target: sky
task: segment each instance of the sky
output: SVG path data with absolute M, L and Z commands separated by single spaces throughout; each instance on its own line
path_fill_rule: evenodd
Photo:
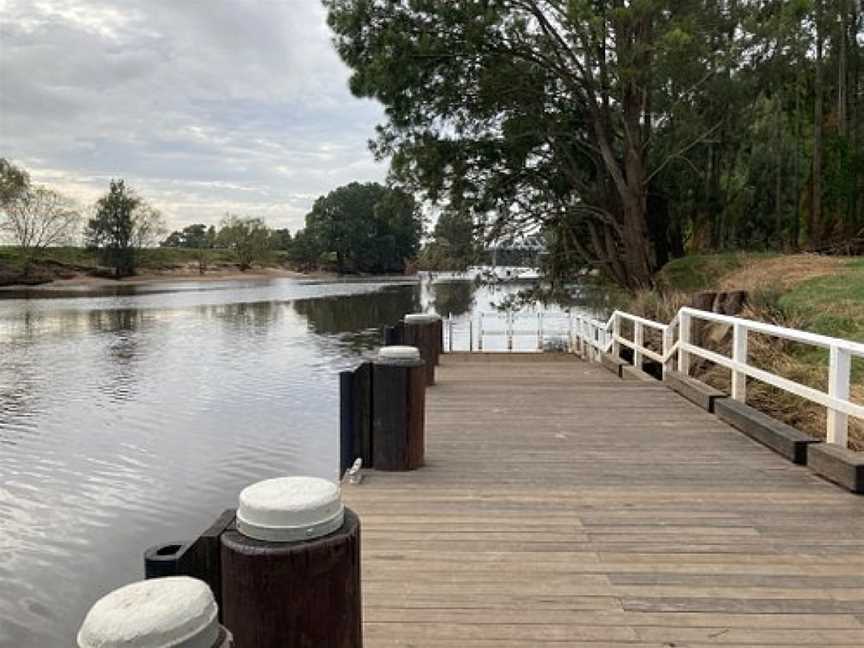
M 387 164 L 376 162 L 366 146 L 383 114 L 380 104 L 352 97 L 347 86 L 349 71 L 334 52 L 320 0 L 0 0 L 0 155 L 29 170 L 33 181 L 62 191 L 86 207 L 106 191 L 110 178 L 123 178 L 163 214 L 171 230 L 196 222 L 217 223 L 227 212 L 264 218 L 271 227 L 299 228 L 316 197 L 350 181 L 383 181 Z

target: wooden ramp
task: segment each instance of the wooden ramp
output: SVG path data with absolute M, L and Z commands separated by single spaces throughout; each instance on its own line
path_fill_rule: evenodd
M 438 384 L 427 391 L 427 466 L 417 472 L 393 474 L 368 472 L 361 486 L 345 485 L 345 501 L 362 519 L 365 648 L 396 646 L 453 648 L 535 646 L 586 648 L 701 648 L 705 646 L 864 646 L 864 498 L 846 492 L 793 465 L 658 384 L 621 381 L 602 368 L 565 357 L 492 355 L 444 356 Z

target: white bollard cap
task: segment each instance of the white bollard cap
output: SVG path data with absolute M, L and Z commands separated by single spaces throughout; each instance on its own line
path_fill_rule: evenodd
M 95 603 L 86 616 L 77 636 L 78 648 L 213 648 L 220 636 L 221 630 L 217 619 L 218 609 L 209 586 L 201 580 L 183 576 L 177 576 L 140 581 L 122 587 L 108 594 Z
M 274 542 L 294 542 L 312 539 L 327 535 L 339 529 L 343 525 L 344 513 L 340 488 L 336 483 L 316 477 L 287 477 L 266 480 L 250 485 L 240 493 L 236 521 L 238 531 L 249 538 Z
M 413 324 L 432 323 L 442 320 L 439 315 L 431 313 L 415 313 L 413 314 L 408 314 L 404 316 L 404 322 Z
M 421 358 L 419 349 L 412 346 L 394 345 L 379 348 L 378 359 L 385 361 L 391 360 L 404 361 L 419 361 Z

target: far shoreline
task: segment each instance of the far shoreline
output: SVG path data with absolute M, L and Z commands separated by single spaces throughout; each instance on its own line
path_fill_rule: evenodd
M 106 290 L 125 287 L 143 287 L 174 283 L 204 283 L 264 281 L 274 279 L 292 279 L 316 281 L 356 283 L 363 282 L 397 283 L 419 281 L 418 275 L 341 275 L 331 272 L 318 271 L 306 273 L 279 268 L 265 267 L 241 271 L 235 269 L 209 271 L 204 274 L 188 272 L 150 272 L 117 279 L 90 275 L 82 273 L 70 278 L 53 280 L 37 284 L 11 284 L 0 286 L 0 296 L 4 293 L 50 294 L 65 293 L 72 295 L 77 293 Z

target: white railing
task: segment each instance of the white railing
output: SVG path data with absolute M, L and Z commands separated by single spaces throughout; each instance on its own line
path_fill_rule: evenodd
M 549 343 L 573 351 L 575 315 L 564 312 L 548 312 L 525 313 L 510 311 L 490 311 L 474 313 L 467 317 L 458 318 L 451 315 L 444 321 L 444 346 L 449 351 L 503 351 L 508 352 L 543 351 Z
M 864 419 L 864 407 L 850 401 L 851 362 L 853 357 L 864 358 L 864 344 L 745 319 L 682 307 L 670 323 L 664 324 L 616 310 L 606 322 L 577 315 L 575 326 L 576 350 L 590 359 L 599 360 L 602 353 L 611 353 L 618 358 L 622 346 L 633 350 L 633 365 L 641 369 L 645 357 L 661 363 L 664 375 L 671 369 L 673 359 L 677 356 L 677 371 L 689 375 L 691 357 L 696 356 L 727 368 L 731 371 L 731 397 L 744 403 L 746 399 L 746 378 L 752 378 L 825 407 L 827 411 L 827 441 L 844 447 L 848 446 L 848 416 Z M 805 385 L 752 365 L 748 361 L 748 337 L 751 332 L 779 338 L 827 350 L 829 354 L 827 392 Z M 732 331 L 732 351 L 730 357 L 701 347 L 693 343 L 693 319 L 728 325 Z M 661 337 L 660 352 L 645 345 L 645 329 L 659 330 Z M 633 339 L 621 335 L 622 322 L 632 322 Z

